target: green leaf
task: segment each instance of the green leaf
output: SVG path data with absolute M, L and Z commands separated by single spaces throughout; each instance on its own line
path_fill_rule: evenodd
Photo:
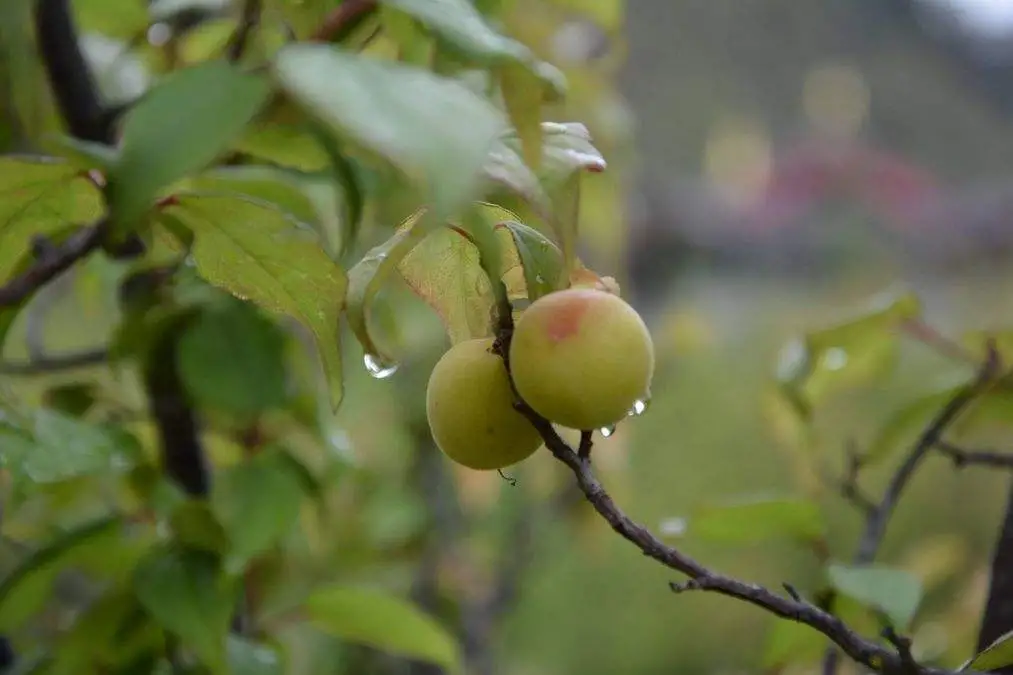
M 187 182 L 187 188 L 195 192 L 229 192 L 243 194 L 271 203 L 300 221 L 311 223 L 317 219 L 318 215 L 311 199 L 304 191 L 304 183 L 314 178 L 316 174 L 306 173 L 292 169 L 255 164 L 247 165 L 214 167 L 205 172 L 192 177 Z
M 457 645 L 449 633 L 433 619 L 409 603 L 379 590 L 338 586 L 327 586 L 314 591 L 305 602 L 304 608 L 311 623 L 324 632 L 348 641 L 364 644 L 382 650 L 440 665 L 455 673 L 460 667 L 460 653 Z
M 536 170 L 540 168 L 543 150 L 542 145 L 541 106 L 542 98 L 537 79 L 530 72 L 515 65 L 506 65 L 501 68 L 499 73 L 501 89 L 506 109 L 521 146 L 521 156 L 530 167 Z
M 249 560 L 266 551 L 295 528 L 304 496 L 302 476 L 295 470 L 293 461 L 277 448 L 265 451 L 223 472 L 214 489 L 213 498 L 214 509 L 225 528 L 231 545 L 226 563 L 227 568 L 233 571 L 241 570 Z
M 103 549 L 122 536 L 120 521 L 116 518 L 105 517 L 80 526 L 65 533 L 44 547 L 34 552 L 13 570 L 0 584 L 0 630 L 5 632 L 22 628 L 27 620 L 42 608 L 52 592 L 56 576 L 63 570 L 72 565 L 90 549 Z
M 213 668 L 221 668 L 226 656 L 226 639 L 234 605 L 234 591 L 220 575 L 214 556 L 198 552 L 165 548 L 157 551 L 141 562 L 135 572 L 133 586 L 135 595 L 150 615 L 167 630 L 175 634 L 196 652 L 201 660 Z
M 575 175 L 585 171 L 595 173 L 603 172 L 607 166 L 605 159 L 594 145 L 589 132 L 585 125 L 578 123 L 542 122 L 541 127 L 541 157 L 534 170 L 523 158 L 523 135 L 515 128 L 502 135 L 494 145 L 483 168 L 483 174 L 487 180 L 503 185 L 542 210 L 550 208 L 548 193 L 558 190 L 573 189 L 567 184 Z
M 128 589 L 114 588 L 93 602 L 77 616 L 71 629 L 60 637 L 57 648 L 53 650 L 56 660 L 54 672 L 67 675 L 86 672 L 123 672 L 119 669 L 152 650 L 164 651 L 162 631 L 145 614 L 143 609 Z
M 695 510 L 689 520 L 688 529 L 690 536 L 715 541 L 736 543 L 765 541 L 780 537 L 803 541 L 818 540 L 824 536 L 826 529 L 825 519 L 818 504 L 804 499 L 788 497 L 759 497 L 703 506 Z
M 345 295 L 347 281 L 343 272 L 321 249 L 316 239 L 276 208 L 248 199 L 233 197 L 183 195 L 165 211 L 176 217 L 197 236 L 192 253 L 199 274 L 209 282 L 271 311 L 292 317 L 312 333 L 328 382 L 332 406 L 337 407 L 342 395 L 338 318 Z
M 267 82 L 261 77 L 243 72 L 225 61 L 213 61 L 172 73 L 157 85 L 129 112 L 124 121 L 119 158 L 110 173 L 108 190 L 111 212 L 120 229 L 134 227 L 138 219 L 153 206 L 156 196 L 163 188 L 210 163 L 236 140 L 264 103 L 270 91 Z
M 999 637 L 966 664 L 959 669 L 962 671 L 970 669 L 980 672 L 991 672 L 1009 665 L 1013 664 L 1013 630 Z
M 328 45 L 298 44 L 285 47 L 277 55 L 274 66 L 276 77 L 287 94 L 334 129 L 386 158 L 414 179 L 426 185 L 432 207 L 439 217 L 448 217 L 479 190 L 481 178 L 480 171 L 495 140 L 506 125 L 502 115 L 488 102 L 455 81 L 439 77 L 426 71 L 349 54 Z
M 531 302 L 561 287 L 566 281 L 563 271 L 564 267 L 562 253 L 556 244 L 536 229 L 515 221 L 506 221 L 501 225 L 510 232 L 523 270 L 527 297 Z
M 862 566 L 847 566 L 834 563 L 827 568 L 829 581 L 835 590 L 865 606 L 883 612 L 896 630 L 904 630 L 909 626 L 919 606 L 923 592 L 920 580 L 909 572 L 903 570 L 874 565 Z
M 96 220 L 102 215 L 103 205 L 100 191 L 81 169 L 65 161 L 42 157 L 14 156 L 0 156 L 0 284 L 5 283 L 31 260 L 32 238 L 39 235 L 50 236 L 67 230 L 70 223 L 85 224 Z M 16 313 L 17 308 L 2 308 L 0 312 L 0 345 Z
M 216 518 L 209 505 L 204 500 L 186 499 L 172 509 L 170 520 L 170 526 L 176 541 L 188 548 L 219 554 L 225 553 L 229 547 L 228 537 L 222 525 Z
M 920 396 L 899 406 L 879 428 L 867 450 L 862 456 L 862 464 L 870 466 L 886 458 L 906 443 L 913 443 L 929 422 L 959 391 L 960 387 L 946 386 L 940 390 Z
M 509 64 L 522 64 L 548 86 L 550 94 L 554 97 L 564 95 L 566 88 L 565 76 L 557 69 L 537 59 L 526 46 L 493 30 L 469 0 L 383 0 L 384 4 L 407 13 L 429 28 L 460 55 L 478 64 L 489 66 Z
M 286 388 L 285 337 L 281 330 L 252 305 L 236 300 L 228 303 L 216 303 L 203 311 L 186 327 L 177 344 L 179 375 L 188 392 L 200 405 L 245 417 L 252 417 L 269 409 L 283 405 L 287 398 Z
M 322 148 L 311 132 L 302 127 L 278 123 L 264 124 L 260 123 L 248 126 L 241 138 L 236 141 L 235 148 L 254 157 L 287 167 L 305 171 L 318 171 L 327 168 L 330 162 L 327 152 Z
M 36 483 L 54 483 L 86 475 L 125 471 L 132 466 L 142 452 L 137 439 L 116 428 L 95 425 L 54 410 L 38 409 L 33 412 L 26 428 L 17 428 L 0 424 L 0 466 L 5 466 L 17 476 L 23 476 Z
M 833 392 L 871 382 L 891 371 L 897 358 L 899 346 L 899 330 L 902 324 L 918 317 L 921 311 L 920 301 L 912 293 L 877 301 L 877 306 L 871 313 L 808 334 L 802 338 L 794 340 L 784 347 L 779 358 L 777 377 L 782 386 L 791 391 L 805 406 L 811 406 Z
M 473 240 L 473 235 L 459 225 L 434 229 L 397 263 L 397 269 L 414 293 L 436 311 L 446 329 L 452 343 L 491 335 L 492 312 L 495 301 L 488 278 L 480 266 L 479 251 Z M 505 271 L 516 264 L 516 252 L 509 230 L 494 227 L 499 223 L 515 220 L 516 215 L 502 208 L 489 204 L 478 204 L 476 216 L 479 222 L 471 227 L 487 226 L 495 232 L 502 257 L 500 267 Z
M 229 635 L 227 642 L 227 652 L 229 667 L 231 675 L 282 675 L 285 673 L 281 656 L 275 648 L 235 635 Z

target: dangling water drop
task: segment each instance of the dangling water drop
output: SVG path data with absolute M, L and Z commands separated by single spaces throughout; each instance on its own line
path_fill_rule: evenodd
M 647 409 L 649 405 L 649 400 L 645 399 L 637 399 L 634 403 L 630 410 L 627 413 L 627 417 L 641 416 Z
M 605 439 L 611 436 L 615 433 L 616 429 L 616 425 L 612 425 L 604 427 L 599 429 L 601 434 Z
M 363 360 L 366 369 L 371 376 L 376 379 L 385 379 L 397 372 L 399 365 L 395 363 L 390 364 L 386 364 L 377 356 L 366 353 Z

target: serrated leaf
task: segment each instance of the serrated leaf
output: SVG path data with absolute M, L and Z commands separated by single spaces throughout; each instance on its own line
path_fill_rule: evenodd
M 221 576 L 214 557 L 200 552 L 171 549 L 160 549 L 141 562 L 135 571 L 133 587 L 136 597 L 152 617 L 167 630 L 175 634 L 187 645 L 193 648 L 201 660 L 215 669 L 220 669 L 225 660 L 226 650 L 226 639 L 234 605 L 233 589 Z
M 994 671 L 1009 665 L 1013 664 L 1013 630 L 1002 635 L 960 668 L 961 672 L 969 669 L 979 672 L 987 672 Z
M 156 196 L 163 188 L 210 163 L 236 140 L 267 99 L 270 87 L 263 78 L 242 71 L 225 61 L 213 61 L 174 72 L 154 87 L 125 117 L 118 160 L 110 171 L 107 191 L 111 212 L 119 229 L 132 228 L 141 216 L 153 206 Z
M 287 399 L 286 385 L 285 336 L 273 322 L 259 313 L 255 307 L 238 301 L 215 304 L 199 313 L 195 319 L 188 323 L 177 343 L 178 368 L 181 380 L 189 394 L 201 405 L 245 417 L 252 417 L 269 409 L 281 406 Z
M 441 217 L 448 216 L 475 194 L 480 185 L 480 171 L 494 142 L 506 125 L 502 115 L 486 100 L 474 94 L 459 83 L 426 71 L 349 54 L 329 45 L 298 44 L 285 47 L 276 56 L 273 72 L 286 93 L 335 130 L 384 157 L 427 188 L 432 208 Z
M 103 205 L 100 191 L 79 168 L 65 161 L 42 157 L 16 156 L 0 156 L 0 284 L 7 282 L 30 257 L 33 236 L 50 236 L 68 229 L 68 224 L 85 224 L 96 220 L 102 215 Z M 13 318 L 16 308 L 1 308 L 0 313 L 0 344 Z
M 201 277 L 243 299 L 249 300 L 270 311 L 292 317 L 312 333 L 329 387 L 332 406 L 337 407 L 342 395 L 338 316 L 345 297 L 347 280 L 344 273 L 326 254 L 312 236 L 278 209 L 249 199 L 234 197 L 183 195 L 164 211 L 174 216 L 197 235 L 192 254 Z
M 294 470 L 292 461 L 281 451 L 276 449 L 265 451 L 223 472 L 214 489 L 213 498 L 214 509 L 225 529 L 230 543 L 226 564 L 229 569 L 237 571 L 243 568 L 249 560 L 266 551 L 292 530 L 298 520 L 303 499 L 303 478 Z
M 720 504 L 706 505 L 695 509 L 688 521 L 688 531 L 690 536 L 707 540 L 738 543 L 764 541 L 780 537 L 801 541 L 819 540 L 825 534 L 826 524 L 823 514 L 818 504 L 804 499 L 788 497 L 760 497 L 731 501 Z
M 875 309 L 866 315 L 815 331 L 791 342 L 784 347 L 779 358 L 777 377 L 781 385 L 798 396 L 805 406 L 812 406 L 831 393 L 870 382 L 890 372 L 899 353 L 899 329 L 903 323 L 918 317 L 921 311 L 920 301 L 913 294 L 905 294 L 898 297 L 878 301 Z
M 495 301 L 487 275 L 481 268 L 479 251 L 466 229 L 459 225 L 435 229 L 409 251 L 397 265 L 397 270 L 414 292 L 437 312 L 453 344 L 464 340 L 491 335 L 492 311 Z M 516 220 L 516 214 L 491 204 L 477 204 L 478 216 L 482 223 L 493 230 L 500 244 L 500 268 L 505 271 L 516 265 L 517 255 L 509 231 L 495 227 L 498 223 Z M 410 227 L 409 223 L 401 226 L 399 233 Z
M 6 632 L 22 628 L 27 620 L 42 607 L 51 594 L 56 575 L 76 561 L 77 557 L 83 555 L 89 547 L 104 548 L 121 536 L 121 523 L 117 518 L 105 517 L 72 529 L 32 554 L 13 570 L 0 584 L 0 631 Z
M 554 97 L 561 96 L 566 90 L 565 77 L 558 69 L 537 59 L 526 46 L 492 29 L 482 16 L 468 0 L 383 0 L 384 4 L 407 13 L 432 30 L 448 45 L 461 55 L 478 64 L 489 66 L 511 64 L 523 65 L 542 82 L 548 85 L 550 94 Z
M 896 630 L 905 630 L 910 624 L 919 606 L 922 595 L 922 585 L 919 579 L 907 571 L 877 565 L 859 566 L 847 566 L 833 563 L 827 570 L 828 578 L 833 588 L 840 593 L 867 607 L 884 613 Z
M 304 603 L 304 609 L 310 622 L 320 630 L 342 639 L 367 645 L 378 649 L 440 665 L 452 672 L 459 672 L 461 661 L 459 647 L 449 633 L 433 619 L 409 603 L 380 590 L 335 586 L 327 586 L 314 591 Z
M 0 424 L 0 464 L 18 477 L 24 477 L 36 483 L 54 483 L 86 475 L 124 471 L 130 468 L 142 452 L 136 439 L 116 427 L 99 426 L 50 409 L 36 409 L 32 414 L 27 426 L 21 429 Z
M 515 221 L 506 221 L 501 225 L 510 232 L 524 275 L 526 295 L 531 302 L 559 288 L 566 280 L 563 274 L 564 267 L 562 253 L 556 244 L 536 229 Z

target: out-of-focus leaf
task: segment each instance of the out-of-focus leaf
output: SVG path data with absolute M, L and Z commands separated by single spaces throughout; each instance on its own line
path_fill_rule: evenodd
M 175 634 L 187 645 L 192 647 L 202 661 L 216 670 L 220 670 L 226 658 L 226 639 L 234 605 L 234 595 L 230 583 L 223 579 L 212 555 L 193 551 L 169 549 L 159 549 L 140 563 L 135 572 L 133 588 L 137 598 L 151 616 L 167 630 Z
M 298 519 L 303 498 L 303 478 L 295 471 L 293 463 L 282 451 L 275 449 L 265 451 L 225 471 L 218 480 L 213 497 L 214 509 L 224 526 L 231 545 L 226 561 L 227 569 L 238 571 L 251 559 L 267 550 L 294 528 Z
M 119 158 L 110 171 L 108 193 L 112 215 L 119 229 L 131 228 L 142 215 L 152 207 L 158 192 L 171 183 L 207 165 L 234 142 L 267 99 L 269 87 L 264 78 L 244 72 L 224 61 L 213 61 L 174 72 L 154 87 L 127 115 L 124 121 Z
M 147 65 L 139 54 L 131 51 L 129 44 L 124 40 L 116 40 L 105 34 L 91 33 L 81 35 L 80 42 L 82 51 L 93 75 L 102 99 L 110 105 L 126 104 L 139 98 L 147 89 L 150 83 L 150 76 Z
M 690 536 L 713 541 L 740 543 L 744 542 L 765 541 L 780 537 L 803 541 L 819 540 L 825 534 L 826 522 L 818 504 L 804 499 L 788 497 L 761 497 L 731 501 L 722 504 L 706 505 L 695 509 L 689 519 L 688 530 Z
M 132 594 L 126 590 L 117 588 L 110 591 L 92 603 L 78 615 L 72 628 L 62 635 L 54 652 L 55 662 L 53 672 L 62 675 L 71 675 L 84 672 L 97 672 L 124 666 L 153 648 L 164 648 L 162 631 L 144 615 L 144 611 Z
M 324 169 L 330 164 L 327 154 L 310 132 L 300 127 L 283 124 L 254 124 L 247 127 L 244 134 L 235 142 L 234 148 L 260 159 L 269 161 L 279 165 L 305 171 L 316 171 Z
M 195 233 L 196 239 L 192 252 L 199 274 L 209 282 L 225 289 L 242 299 L 247 299 L 273 312 L 292 317 L 308 329 L 313 335 L 329 386 L 332 405 L 336 407 L 342 395 L 338 316 L 345 297 L 347 280 L 342 270 L 327 256 L 313 236 L 302 230 L 284 213 L 266 204 L 238 197 L 181 195 L 176 204 L 165 209 Z
M 32 238 L 39 235 L 50 236 L 67 229 L 69 223 L 85 224 L 97 220 L 103 209 L 100 191 L 79 168 L 65 161 L 41 157 L 0 156 L 0 285 L 9 280 L 31 253 Z M 13 318 L 16 308 L 0 309 L 0 345 Z
M 202 405 L 241 416 L 252 416 L 283 404 L 286 399 L 285 335 L 273 322 L 259 313 L 254 306 L 236 300 L 232 302 L 216 303 L 202 311 L 184 330 L 177 344 L 179 375 L 187 391 Z
M 476 63 L 488 66 L 510 64 L 522 65 L 548 86 L 548 93 L 555 98 L 564 94 L 566 89 L 565 77 L 558 69 L 537 59 L 526 46 L 493 30 L 469 0 L 383 0 L 387 6 L 396 8 L 412 16 L 432 30 L 449 46 L 463 56 Z
M 224 554 L 229 546 L 228 538 L 222 525 L 215 516 L 208 504 L 204 500 L 186 499 L 172 510 L 169 522 L 176 541 L 186 547 L 218 554 Z
M 980 672 L 990 672 L 1004 667 L 1013 664 L 1013 630 L 1001 636 L 967 663 L 960 668 L 961 671 L 970 669 Z
M 818 662 L 826 650 L 827 641 L 823 635 L 807 625 L 788 620 L 775 619 L 767 635 L 761 664 L 764 670 L 777 669 L 790 665 L 795 666 Z
M 865 606 L 883 613 L 897 630 L 905 630 L 912 621 L 920 603 L 923 590 L 919 579 L 907 571 L 877 565 L 859 566 L 851 566 L 832 564 L 827 569 L 828 579 L 835 590 Z
M 554 4 L 571 11 L 585 16 L 604 30 L 610 33 L 621 29 L 624 16 L 624 12 L 626 3 L 622 0 L 552 0 Z
M 121 536 L 121 523 L 117 518 L 105 517 L 72 529 L 29 556 L 0 582 L 0 630 L 6 632 L 22 628 L 27 620 L 43 606 L 51 594 L 56 575 L 69 566 L 74 565 L 78 557 L 84 554 L 88 548 L 107 548 Z
M 426 302 L 440 317 L 452 342 L 491 335 L 492 310 L 495 302 L 488 278 L 480 266 L 479 251 L 467 230 L 458 224 L 433 230 L 398 263 L 397 270 L 416 294 Z M 478 204 L 476 217 L 492 230 L 500 243 L 500 269 L 506 270 L 516 265 L 517 258 L 516 249 L 508 230 L 494 227 L 500 223 L 516 221 L 516 215 L 502 208 L 489 204 Z M 413 225 L 409 222 L 401 226 L 399 234 Z
M 542 156 L 541 95 L 536 78 L 532 76 L 531 72 L 516 65 L 507 65 L 500 68 L 500 84 L 505 106 L 521 147 L 521 156 L 527 165 L 536 171 L 540 168 Z
M 116 428 L 96 425 L 53 410 L 43 408 L 35 410 L 27 427 L 21 429 L 0 423 L 0 464 L 18 477 L 24 477 L 36 483 L 54 483 L 86 475 L 125 471 L 131 467 L 141 453 L 140 445 L 134 437 Z
M 869 465 L 883 460 L 906 443 L 913 442 L 926 427 L 930 421 L 959 391 L 959 387 L 946 386 L 942 389 L 919 397 L 905 403 L 895 410 L 879 428 L 867 450 L 862 456 L 863 463 Z
M 268 645 L 260 644 L 248 639 L 234 635 L 230 635 L 227 640 L 227 657 L 231 675 L 281 675 L 285 672 L 282 657 L 276 649 Z
M 314 591 L 305 602 L 304 609 L 311 623 L 328 634 L 350 641 L 365 644 L 378 649 L 440 665 L 452 672 L 458 672 L 461 664 L 459 648 L 452 636 L 433 619 L 408 602 L 378 590 L 337 586 L 327 586 Z
M 922 310 L 919 300 L 912 293 L 889 298 L 869 314 L 810 333 L 800 339 L 794 340 L 784 347 L 780 356 L 777 377 L 782 386 L 799 398 L 803 406 L 813 405 L 834 391 L 867 383 L 889 372 L 895 363 L 898 352 L 898 330 L 904 322 L 917 318 Z
M 218 166 L 191 178 L 187 181 L 187 187 L 197 192 L 235 192 L 270 202 L 303 222 L 312 223 L 318 217 L 312 202 L 303 190 L 303 181 L 308 181 L 315 175 L 287 168 L 264 165 Z
M 348 54 L 328 45 L 298 44 L 285 47 L 277 54 L 274 65 L 275 76 L 287 94 L 334 129 L 384 157 L 426 186 L 434 212 L 441 218 L 448 217 L 477 192 L 481 180 L 480 171 L 493 144 L 506 125 L 503 116 L 486 100 L 474 94 L 460 84 L 425 71 Z

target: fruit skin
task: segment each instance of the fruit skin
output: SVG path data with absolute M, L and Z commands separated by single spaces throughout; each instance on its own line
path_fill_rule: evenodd
M 570 288 L 545 295 L 530 305 L 516 322 L 510 350 L 510 366 L 518 393 L 540 415 L 557 424 L 574 429 L 591 430 L 609 426 L 622 420 L 637 400 L 648 400 L 654 368 L 654 347 L 648 328 L 634 308 L 614 294 L 590 288 Z
M 501 357 L 491 351 L 493 338 L 470 340 L 456 344 L 441 357 L 431 373 L 426 394 L 427 417 L 434 440 L 440 449 L 451 459 L 467 467 L 478 470 L 491 470 L 504 468 L 525 459 L 541 446 L 542 439 L 530 422 L 513 407 L 514 399 L 505 365 Z

